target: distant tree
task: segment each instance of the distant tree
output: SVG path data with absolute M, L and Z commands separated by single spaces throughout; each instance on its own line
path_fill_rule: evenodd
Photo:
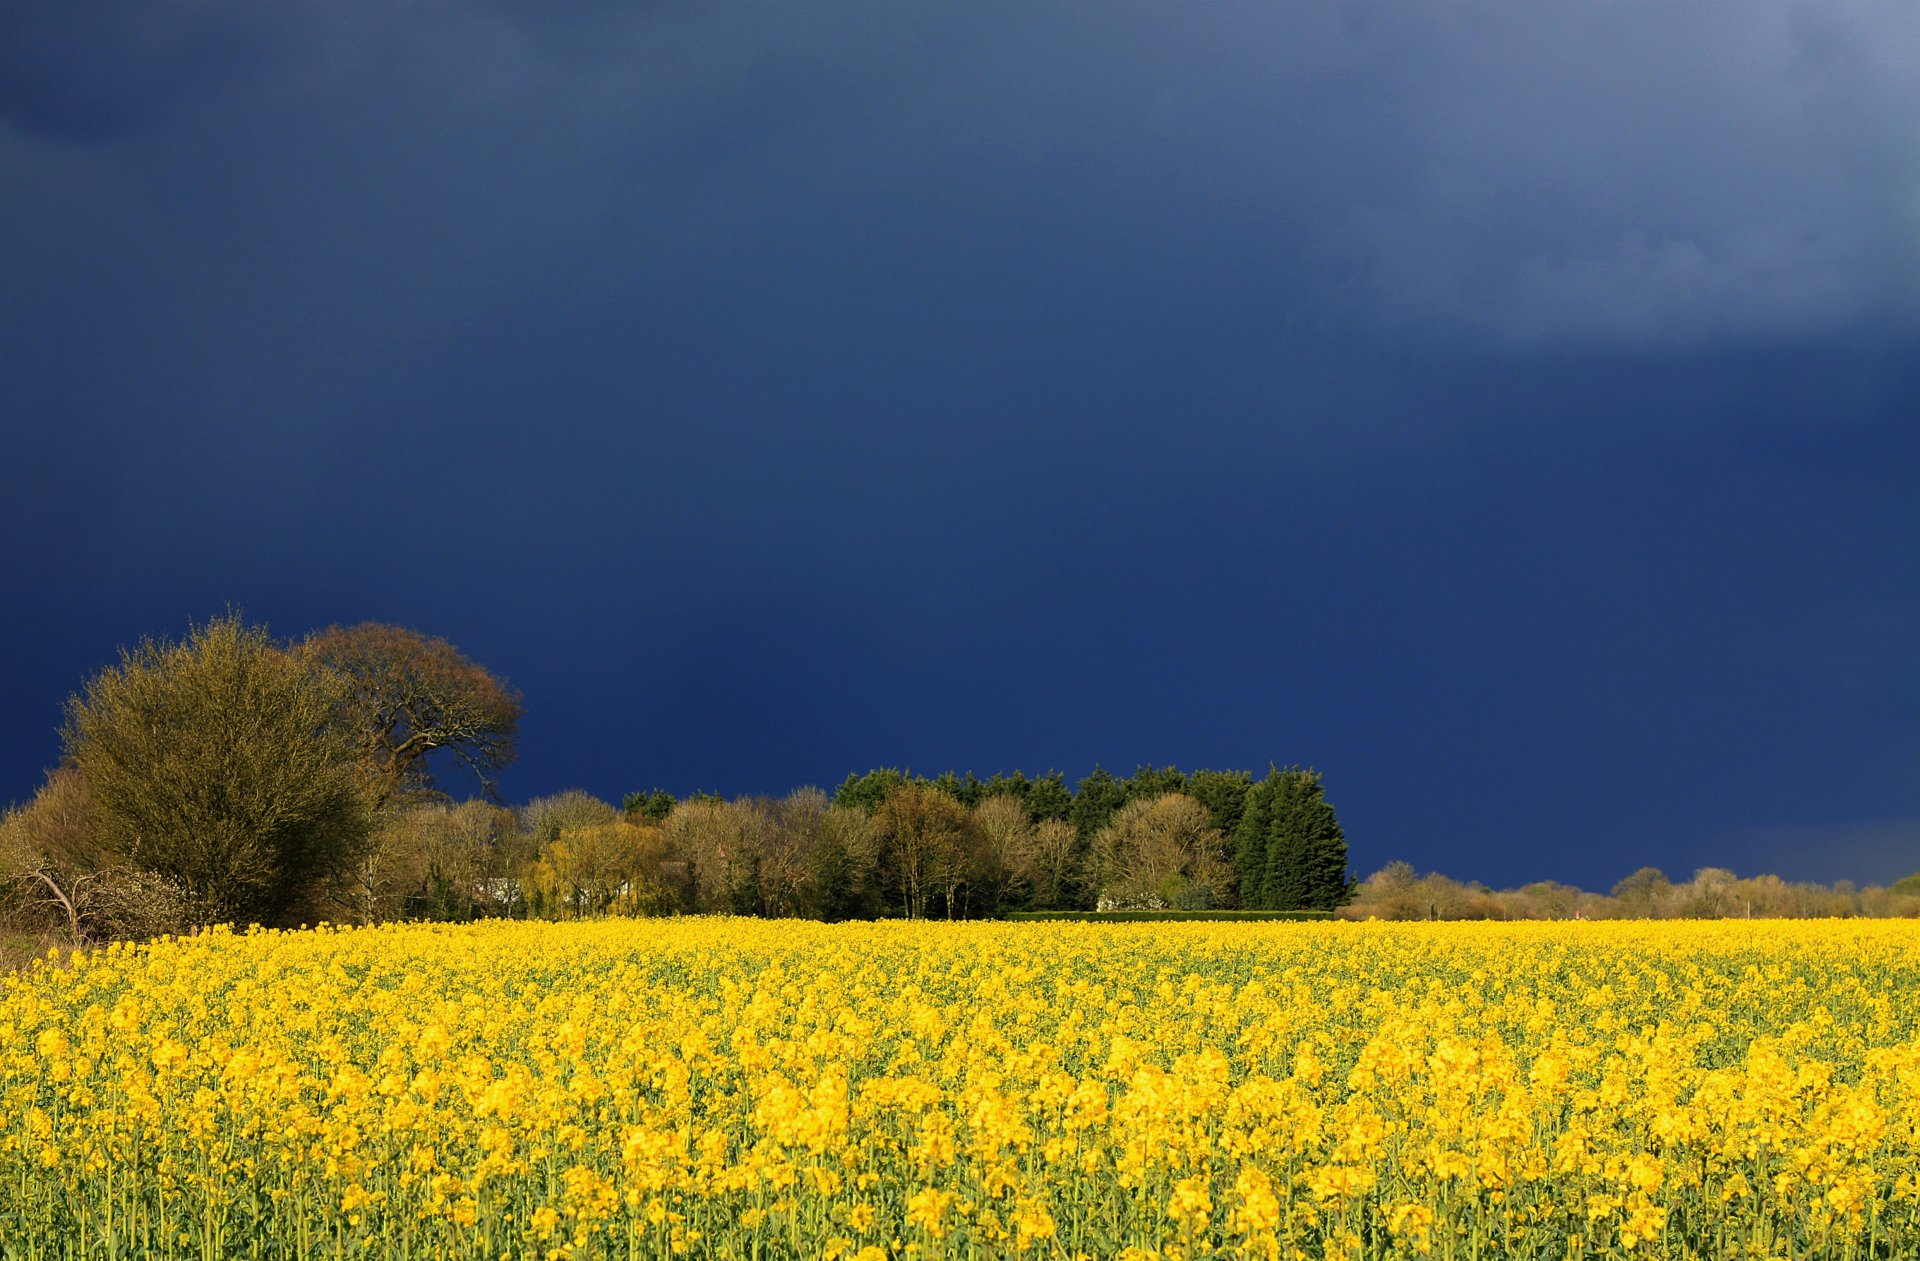
M 1030 900 L 1034 876 L 1034 841 L 1035 826 L 1022 802 L 1011 793 L 989 796 L 972 810 L 974 825 L 986 849 L 1007 872 L 1010 895 L 1017 901 Z
M 374 838 L 371 856 L 361 867 L 349 909 L 364 922 L 395 917 L 458 921 L 485 914 L 509 913 L 517 907 L 520 869 L 533 855 L 533 848 L 519 843 L 522 835 L 514 812 L 488 802 L 476 800 L 458 803 L 424 802 L 387 811 Z
M 1028 862 L 1030 874 L 1032 906 L 1042 909 L 1071 909 L 1086 905 L 1091 901 L 1084 876 L 1079 835 L 1070 823 L 1058 818 L 1044 818 L 1035 823 L 1032 838 L 1032 855 Z
M 555 839 L 545 843 L 521 876 L 529 903 L 537 915 L 565 919 L 607 914 L 648 915 L 668 910 L 671 900 L 661 878 L 666 847 L 660 827 L 619 817 L 608 822 L 565 827 Z
M 1905 896 L 1920 896 L 1920 872 L 1905 877 L 1893 883 L 1890 888 L 1893 893 Z
M 1417 882 L 1413 895 L 1420 910 L 1420 918 L 1431 920 L 1475 920 L 1498 918 L 1497 906 L 1486 887 L 1477 883 L 1462 883 L 1440 873 L 1427 873 Z
M 911 773 L 891 768 L 872 770 L 864 774 L 850 774 L 835 791 L 833 799 L 836 804 L 857 808 L 871 813 L 877 810 L 892 789 L 913 779 Z
M 973 812 L 974 823 L 991 858 L 1005 873 L 1003 897 L 1007 908 L 1063 909 L 1079 905 L 1084 899 L 1084 888 L 1078 863 L 1079 837 L 1072 825 L 1057 817 L 1033 819 L 1022 801 L 1010 795 L 989 796 Z
M 521 827 L 537 846 L 557 839 L 565 831 L 608 824 L 616 821 L 619 813 L 612 805 L 579 789 L 570 789 L 559 793 L 534 799 L 520 810 Z
M 1135 799 L 1119 809 L 1094 840 L 1093 863 L 1100 904 L 1123 909 L 1206 909 L 1224 903 L 1231 881 L 1222 834 L 1208 822 L 1206 810 L 1198 801 L 1183 794 L 1169 792 L 1156 797 Z
M 1089 842 L 1111 820 L 1112 816 L 1128 799 L 1126 784 L 1097 764 L 1093 771 L 1079 782 L 1074 795 L 1069 817 L 1084 841 Z
M 69 701 L 63 735 L 68 758 L 91 788 L 99 845 L 119 863 L 156 874 L 183 889 L 208 918 L 283 923 L 295 920 L 312 895 L 350 866 L 365 848 L 372 827 L 354 739 L 334 721 L 344 700 L 338 674 L 276 646 L 267 632 L 230 615 L 193 628 L 184 642 L 144 641 Z
M 1139 764 L 1133 775 L 1123 782 L 1127 800 L 1146 800 L 1156 798 L 1168 793 L 1186 793 L 1188 777 L 1175 766 L 1157 767 L 1150 764 Z
M 662 826 L 670 853 L 688 866 L 695 910 L 711 913 L 752 915 L 764 913 L 760 880 L 764 821 L 751 803 L 691 799 L 679 805 Z
M 1037 823 L 1048 820 L 1070 821 L 1073 799 L 1063 774 L 1057 771 L 1050 771 L 1033 781 L 1022 799 L 1030 816 Z
M 1552 881 L 1536 881 L 1523 886 L 1513 900 L 1516 905 L 1508 918 L 1548 919 L 1570 919 L 1581 911 L 1583 895 L 1580 888 Z
M 1272 905 L 1265 892 L 1268 856 L 1277 792 L 1271 773 L 1268 778 L 1250 786 L 1243 798 L 1241 819 L 1231 836 L 1232 858 L 1236 879 L 1237 898 L 1241 907 L 1248 909 L 1269 909 Z
M 1738 879 L 1733 871 L 1723 868 L 1707 867 L 1698 869 L 1690 880 L 1673 891 L 1677 914 L 1687 918 L 1722 918 L 1740 908 Z
M 958 831 L 952 843 L 935 849 L 928 868 L 935 899 L 930 905 L 931 911 L 952 919 L 996 914 L 1006 906 L 1010 891 L 1011 874 L 1001 854 L 987 842 L 969 814 L 965 826 Z
M 1418 896 L 1419 874 L 1411 864 L 1400 859 L 1390 862 L 1357 885 L 1349 910 L 1355 918 L 1376 918 L 1386 920 L 1412 920 L 1426 917 Z
M 629 816 L 636 816 L 655 823 L 662 822 L 670 815 L 677 804 L 677 799 L 664 789 L 655 788 L 649 792 L 628 794 L 623 801 L 623 809 Z
M 1185 791 L 1207 809 L 1210 823 L 1228 837 L 1236 835 L 1245 807 L 1247 794 L 1251 787 L 1253 778 L 1250 772 L 1235 770 L 1198 770 L 1188 776 Z
M 1334 909 L 1346 902 L 1352 891 L 1346 841 L 1331 804 L 1325 799 L 1321 775 L 1312 769 L 1272 769 L 1267 777 L 1250 789 L 1240 827 L 1233 843 L 1241 904 L 1249 909 Z
M 1032 791 L 1033 783 L 1022 771 L 1016 770 L 1010 774 L 996 773 L 982 783 L 980 800 L 975 802 L 976 806 L 994 797 L 1010 797 L 1024 806 L 1028 794 Z
M 808 916 L 830 921 L 872 917 L 880 911 L 881 892 L 877 878 L 880 837 L 873 817 L 863 810 L 831 803 L 822 814 L 807 857 L 808 881 Z
M 342 721 L 355 737 L 374 776 L 381 804 L 405 791 L 433 789 L 430 755 L 442 751 L 473 774 L 484 794 L 497 799 L 497 774 L 514 759 L 517 724 L 523 710 L 519 693 L 445 641 L 402 628 L 370 622 L 316 632 L 299 647 L 301 655 L 328 668 L 342 678 Z
M 928 782 L 937 790 L 970 809 L 979 804 L 988 793 L 988 783 L 979 780 L 971 770 L 963 777 L 952 771 L 946 771 Z
M 1610 894 L 1619 902 L 1624 913 L 1630 917 L 1649 918 L 1660 915 L 1673 887 L 1669 878 L 1656 867 L 1646 866 L 1635 871 L 1614 885 Z
M 774 917 L 826 918 L 822 904 L 833 900 L 834 891 L 817 887 L 823 874 L 831 874 L 839 855 L 827 856 L 820 851 L 835 839 L 828 834 L 827 817 L 832 807 L 828 796 L 816 788 L 802 788 L 781 799 L 761 798 L 751 802 L 759 824 L 757 877 L 762 913 Z
M 958 801 L 925 783 L 898 783 L 887 793 L 875 815 L 882 843 L 880 866 L 906 919 L 926 918 L 929 906 L 938 898 L 952 917 L 959 885 L 966 870 L 965 856 L 976 840 L 971 815 Z

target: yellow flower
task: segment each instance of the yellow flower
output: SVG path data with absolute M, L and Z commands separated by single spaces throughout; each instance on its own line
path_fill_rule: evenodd
M 1432 1232 L 1435 1220 L 1434 1209 L 1423 1203 L 1405 1203 L 1391 1207 L 1387 1212 L 1388 1229 L 1395 1237 L 1403 1240 L 1417 1252 L 1423 1254 L 1430 1252 L 1432 1247 Z
M 1254 1166 L 1248 1166 L 1237 1175 L 1233 1188 L 1241 1203 L 1234 1215 L 1234 1227 L 1246 1234 L 1262 1234 L 1274 1231 L 1280 1223 L 1280 1202 L 1273 1192 L 1271 1179 L 1264 1171 Z
M 1620 1229 L 1620 1241 L 1624 1247 L 1631 1249 L 1658 1236 L 1664 1228 L 1667 1220 L 1667 1210 L 1657 1206 L 1644 1206 L 1634 1211 Z
M 1177 1181 L 1167 1205 L 1168 1215 L 1175 1221 L 1191 1228 L 1204 1227 L 1213 1209 L 1208 1180 L 1205 1176 L 1196 1175 Z
M 1023 1250 L 1032 1246 L 1035 1242 L 1054 1238 L 1058 1225 L 1048 1210 L 1036 1201 L 1022 1200 L 1016 1205 L 1013 1217 L 1017 1246 Z
M 925 1188 L 908 1197 L 905 1221 L 909 1227 L 918 1227 L 936 1238 L 943 1237 L 949 1227 L 946 1220 L 948 1210 L 957 1197 L 951 1193 L 932 1188 Z

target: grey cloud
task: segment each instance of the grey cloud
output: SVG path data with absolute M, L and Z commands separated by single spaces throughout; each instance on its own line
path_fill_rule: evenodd
M 1337 231 L 1336 250 L 1365 277 L 1361 297 L 1371 317 L 1418 328 L 1468 331 L 1502 344 L 1665 347 L 1816 336 L 1878 321 L 1910 334 L 1920 313 L 1920 128 L 1920 10 L 1899 4 L 1811 5 L 1779 1 L 1712 5 L 1489 5 L 1454 9 L 1453 21 L 1432 20 L 1434 7 L 1398 11 L 1398 24 L 1373 23 L 1417 78 L 1394 147 L 1408 164 L 1401 180 L 1348 209 Z
M 1540 5 L 1533 0 L 1345 6 L 713 5 L 16 5 L 0 22 L 0 113 L 36 135 L 122 146 L 151 177 L 134 194 L 165 197 L 215 151 L 240 234 L 287 229 L 301 196 L 325 204 L 330 221 L 302 231 L 301 250 L 339 252 L 318 270 L 353 271 L 359 250 L 436 260 L 459 242 L 537 244 L 421 277 L 466 303 L 509 273 L 570 266 L 615 279 L 666 258 L 732 257 L 775 232 L 808 232 L 823 259 L 897 250 L 892 274 L 960 272 L 968 245 L 1025 239 L 1056 257 L 1102 252 L 1119 275 L 1151 256 L 1247 275 L 1268 286 L 1278 328 L 1327 328 L 1397 340 L 1411 333 L 1482 349 L 1684 348 L 1822 336 L 1867 326 L 1906 336 L 1920 319 L 1920 12 L 1895 0 Z

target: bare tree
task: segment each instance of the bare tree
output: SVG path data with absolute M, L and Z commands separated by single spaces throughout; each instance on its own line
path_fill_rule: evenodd
M 1353 917 L 1395 920 L 1424 919 L 1418 897 L 1419 874 L 1412 865 L 1402 860 L 1394 860 L 1357 885 L 1350 907 Z
M 513 812 L 488 802 L 475 800 L 458 803 L 426 802 L 388 809 L 351 881 L 341 886 L 340 901 L 351 917 L 364 923 L 406 916 L 460 921 L 481 914 L 511 912 L 516 902 L 518 871 L 534 847 L 524 840 Z
M 968 810 L 957 801 L 927 784 L 902 783 L 889 790 L 874 816 L 883 842 L 883 865 L 902 911 L 908 919 L 925 918 L 933 895 L 944 894 L 950 915 L 961 868 L 957 855 L 968 845 L 973 826 Z
M 1096 836 L 1093 849 L 1097 886 L 1102 901 L 1120 907 L 1155 907 L 1204 908 L 1223 900 L 1230 877 L 1223 834 L 1211 825 L 1204 805 L 1182 793 L 1170 793 L 1126 803 Z
M 988 854 L 1006 870 L 1012 891 L 1032 897 L 1037 875 L 1036 827 L 1023 803 L 1011 795 L 999 794 L 983 799 L 973 810 L 974 823 Z
M 662 827 L 669 848 L 690 866 L 697 910 L 750 915 L 759 911 L 758 869 L 761 857 L 762 823 L 751 806 L 736 802 L 699 800 L 680 803 Z
M 610 823 L 617 819 L 621 813 L 613 806 L 579 789 L 569 789 L 558 793 L 534 799 L 520 810 L 522 829 L 535 845 L 544 844 L 556 839 L 564 832 L 573 829 Z
M 402 628 L 372 622 L 316 632 L 300 645 L 299 652 L 342 678 L 342 720 L 352 733 L 377 780 L 379 805 L 406 791 L 433 788 L 429 756 L 442 750 L 473 774 L 486 796 L 497 800 L 497 774 L 514 759 L 517 723 L 522 713 L 521 696 L 502 680 L 466 657 L 449 642 Z

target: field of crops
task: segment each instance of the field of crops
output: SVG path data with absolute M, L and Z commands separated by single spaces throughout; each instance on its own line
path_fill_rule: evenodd
M 1904 922 L 1439 925 L 1307 924 L 882 924 L 661 920 L 212 935 L 34 967 L 0 989 L 0 1256 L 393 1257 L 801 1256 L 1372 1257 L 1914 1257 L 1920 1249 L 1920 927 Z

